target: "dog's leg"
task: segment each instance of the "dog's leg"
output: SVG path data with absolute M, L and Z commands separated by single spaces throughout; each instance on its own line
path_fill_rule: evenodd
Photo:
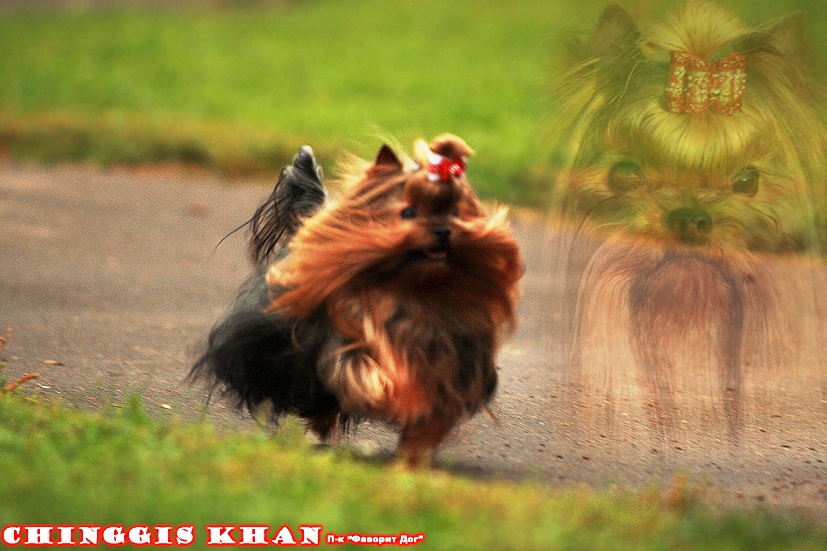
M 451 430 L 457 421 L 457 417 L 453 415 L 438 415 L 416 421 L 404 427 L 401 434 L 397 455 L 406 462 L 408 466 L 412 468 L 420 466 L 423 461 L 428 461 L 430 466 L 434 467 L 436 456 L 436 449 L 439 444 Z
M 339 412 L 333 412 L 309 418 L 305 420 L 306 427 L 312 432 L 317 435 L 321 442 L 326 442 L 330 439 L 332 435 L 336 433 L 340 427 L 340 416 Z

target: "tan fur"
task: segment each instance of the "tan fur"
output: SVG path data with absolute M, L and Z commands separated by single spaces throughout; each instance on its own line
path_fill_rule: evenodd
M 793 16 L 767 28 L 751 28 L 716 3 L 689 0 L 641 32 L 617 4 L 609 6 L 572 67 L 559 79 L 556 163 L 559 170 L 553 197 L 553 208 L 565 220 L 576 223 L 570 265 L 585 265 L 585 271 L 570 270 L 578 295 L 570 311 L 574 317 L 570 383 L 581 391 L 616 407 L 628 400 L 640 405 L 660 431 L 674 431 L 689 414 L 722 421 L 730 436 L 736 437 L 748 407 L 757 407 L 768 388 L 785 378 L 811 381 L 813 363 L 821 360 L 816 344 L 823 331 L 817 261 L 797 260 L 799 271 L 789 269 L 792 253 L 817 253 L 825 249 L 825 159 L 827 135 L 799 16 Z M 665 90 L 672 50 L 686 51 L 713 62 L 734 51 L 747 53 L 747 73 L 742 111 L 728 117 L 711 109 L 698 115 L 667 111 Z M 631 161 L 640 168 L 640 179 L 626 188 L 611 184 L 614 172 Z M 747 193 L 736 184 L 751 171 L 758 175 L 756 187 Z M 784 353 L 790 339 L 801 345 L 800 354 Z

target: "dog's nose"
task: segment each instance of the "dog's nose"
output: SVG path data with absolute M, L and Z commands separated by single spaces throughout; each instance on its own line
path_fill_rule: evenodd
M 446 246 L 449 241 L 451 233 L 451 229 L 446 226 L 440 226 L 433 229 L 433 233 L 435 237 L 437 244 L 441 246 Z
M 680 240 L 690 244 L 703 244 L 712 232 L 713 224 L 711 217 L 705 210 L 696 208 L 681 208 L 672 211 L 668 214 L 666 222 L 668 229 L 674 233 Z

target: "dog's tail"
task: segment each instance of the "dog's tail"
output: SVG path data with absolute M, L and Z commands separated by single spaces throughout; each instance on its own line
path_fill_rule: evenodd
M 328 333 L 325 318 L 304 320 L 301 329 L 278 313 L 265 311 L 270 302 L 270 290 L 264 276 L 268 264 L 276 260 L 306 218 L 312 216 L 326 201 L 326 193 L 322 184 L 321 171 L 309 146 L 300 148 L 291 166 L 284 167 L 271 194 L 240 229 L 249 226 L 252 236 L 248 249 L 257 269 L 244 286 L 231 307 L 211 330 L 205 351 L 194 365 L 189 375 L 191 381 L 198 379 L 205 380 L 210 395 L 218 388 L 238 405 L 256 413 L 265 402 L 269 402 L 269 415 L 275 419 L 285 413 L 295 413 L 305 417 L 334 418 L 339 409 L 336 398 L 322 387 L 313 365 Z
M 252 235 L 249 245 L 250 256 L 256 266 L 263 266 L 274 260 L 273 256 L 288 242 L 300 227 L 304 219 L 313 215 L 324 203 L 327 197 L 322 181 L 322 171 L 317 163 L 312 149 L 305 145 L 297 153 L 291 166 L 284 167 L 273 190 L 264 203 L 260 205 L 251 218 L 245 225 L 249 225 Z

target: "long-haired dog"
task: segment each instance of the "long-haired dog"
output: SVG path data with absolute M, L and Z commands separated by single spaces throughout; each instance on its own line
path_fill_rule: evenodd
M 488 405 L 497 385 L 495 358 L 501 338 L 514 327 L 517 284 L 524 268 L 503 208 L 489 216 L 465 177 L 466 158 L 473 152 L 460 138 L 443 134 L 429 145 L 418 141 L 415 161 L 402 161 L 388 145 L 381 148 L 374 163 L 354 161 L 343 178 L 344 193 L 338 201 L 328 200 L 311 149 L 302 148 L 292 166 L 284 169 L 272 193 L 251 218 L 251 255 L 258 269 L 231 308 L 211 331 L 207 349 L 191 372 L 222 388 L 252 412 L 266 405 L 274 419 L 292 413 L 306 420 L 307 427 L 324 440 L 362 419 L 381 420 L 401 430 L 399 453 L 412 464 L 433 459 L 436 447 L 458 422 Z
M 575 46 L 575 64 L 560 78 L 556 163 L 559 169 L 553 201 L 563 218 L 574 223 L 568 277 L 577 287 L 570 308 L 572 320 L 571 382 L 583 392 L 594 395 L 610 415 L 626 401 L 643 406 L 663 435 L 698 411 L 703 421 L 723 420 L 731 437 L 742 427 L 746 395 L 755 407 L 790 380 L 820 371 L 821 359 L 811 355 L 823 330 L 816 273 L 807 261 L 825 248 L 825 131 L 800 14 L 763 29 L 751 28 L 717 4 L 689 0 L 642 32 L 618 3 L 607 6 L 590 38 Z

